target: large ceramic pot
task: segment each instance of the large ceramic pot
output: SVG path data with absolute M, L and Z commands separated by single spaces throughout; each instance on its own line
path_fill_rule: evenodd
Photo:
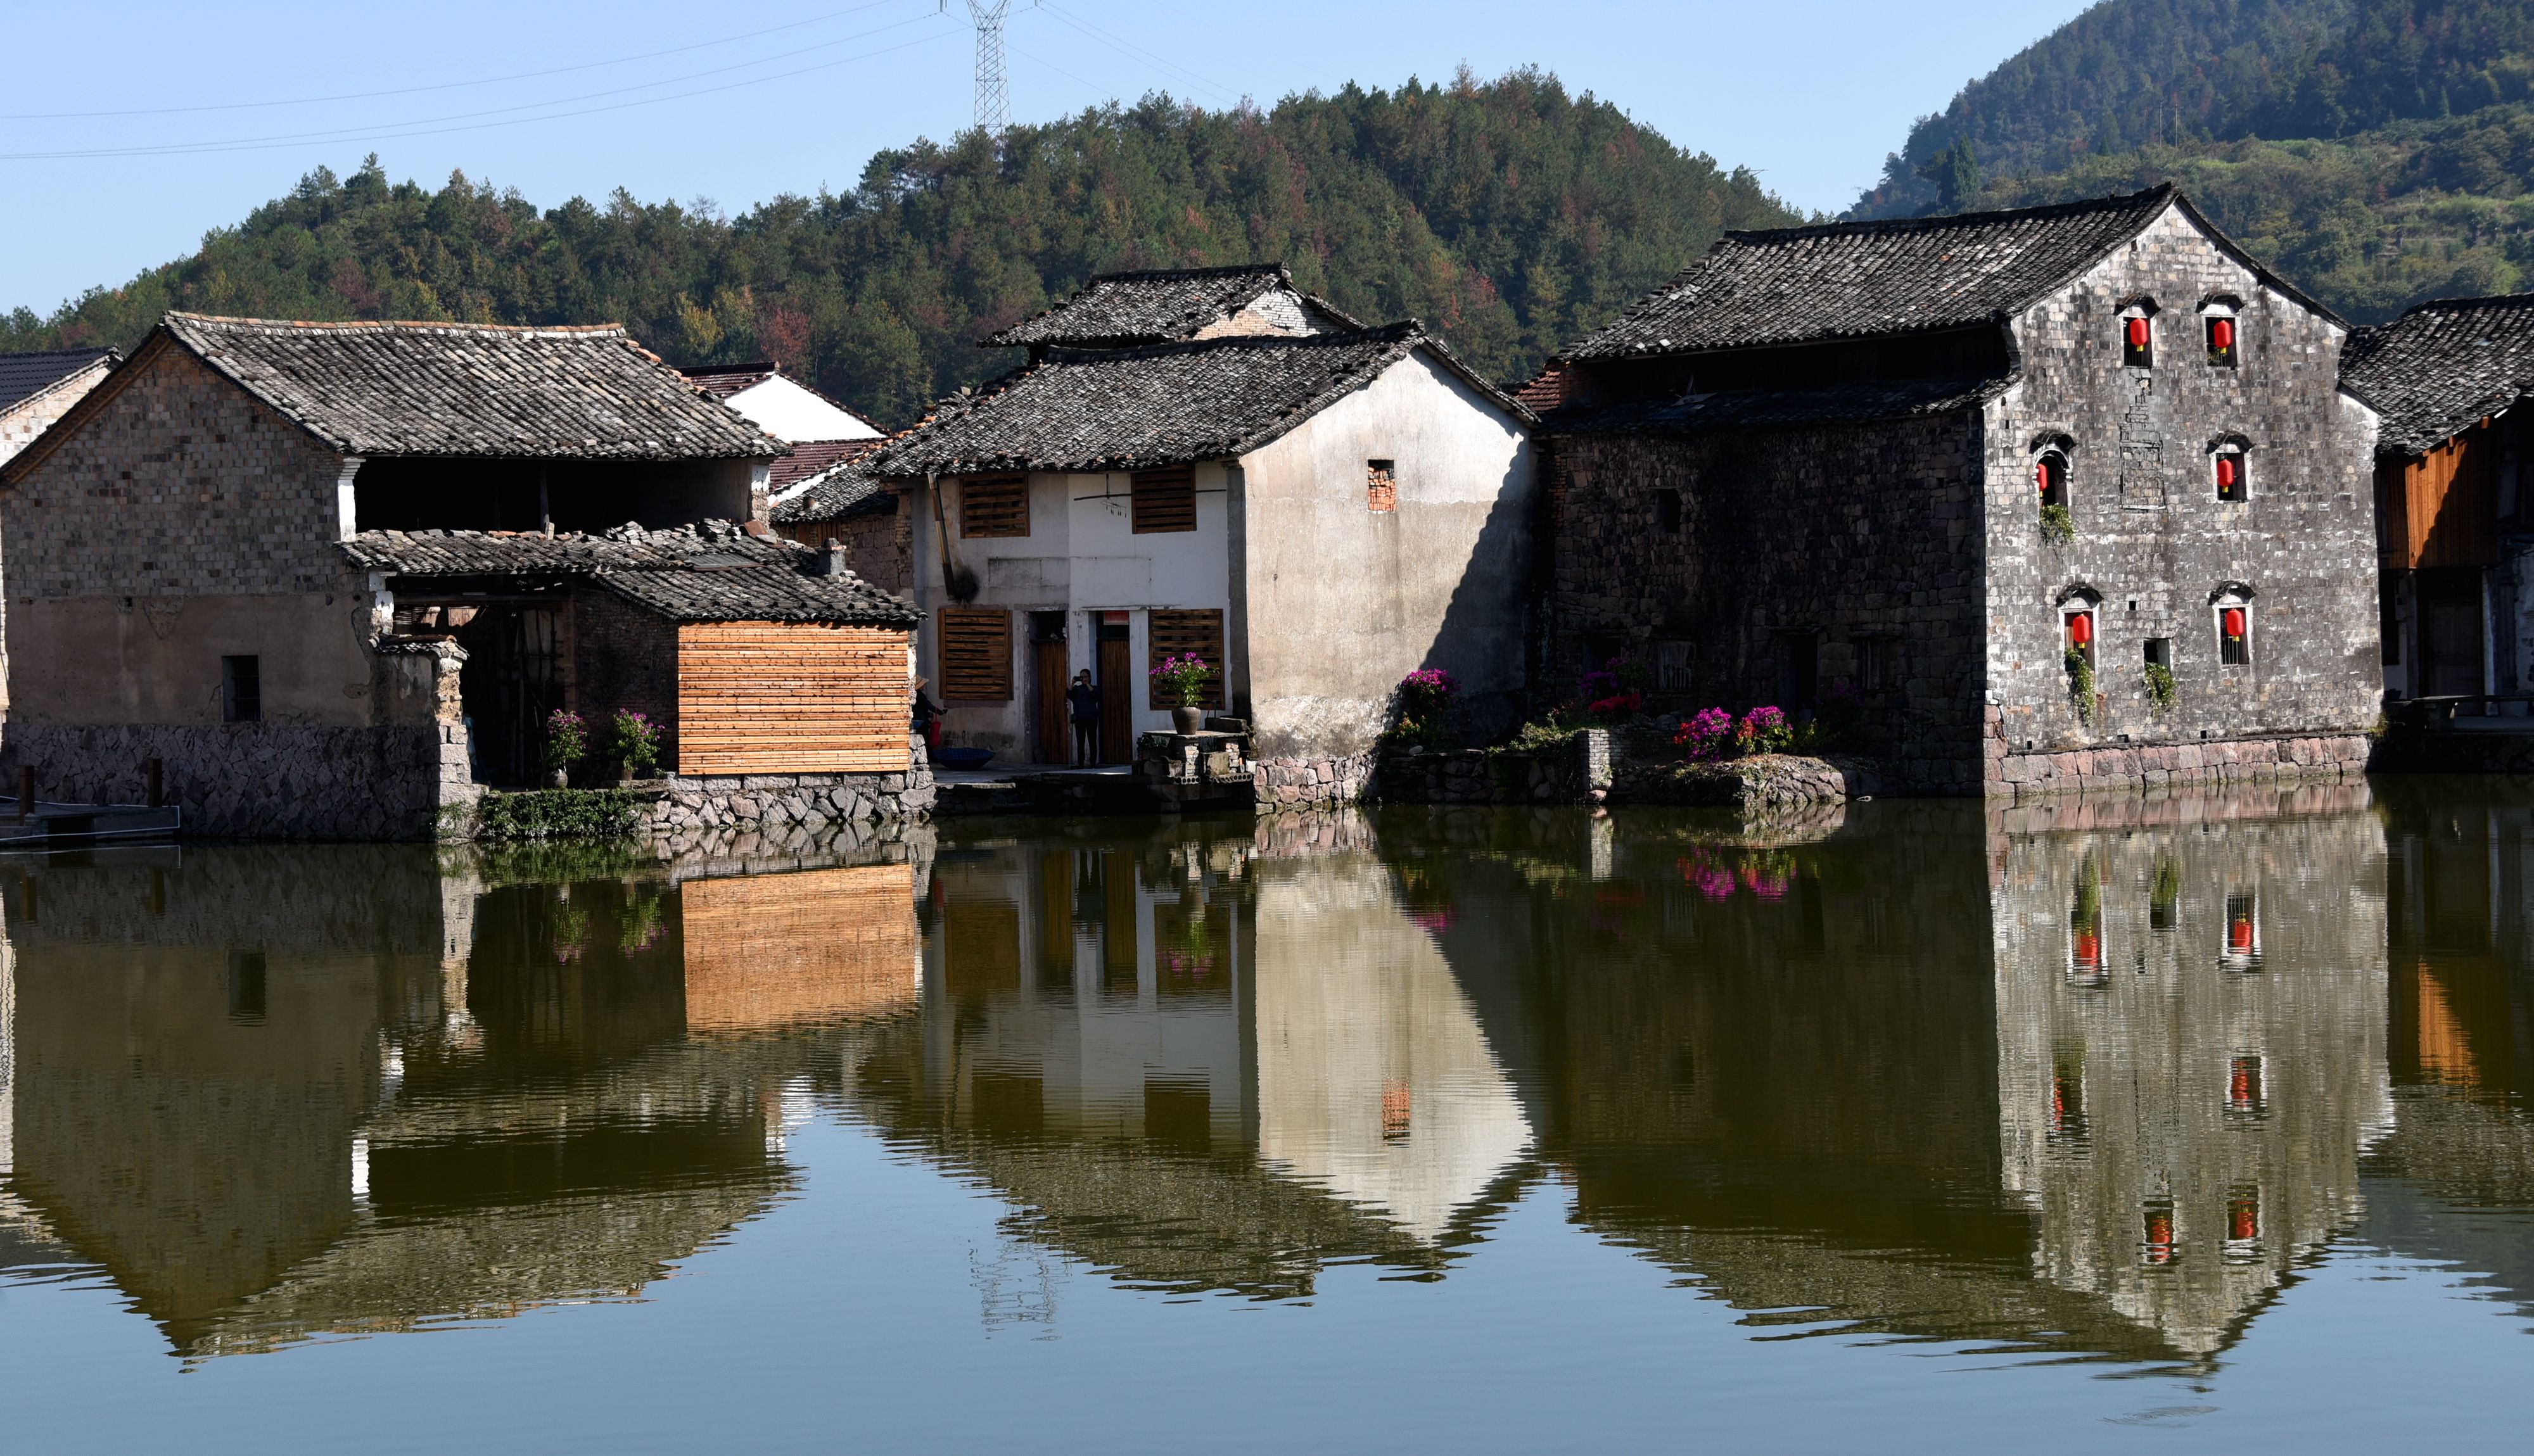
M 545 782 L 545 786 L 550 789 L 561 789 L 569 786 L 569 770 L 562 768 L 554 768 L 547 771 Z
M 1183 736 L 1196 734 L 1202 728 L 1204 710 L 1199 707 L 1176 707 L 1172 710 L 1175 731 Z

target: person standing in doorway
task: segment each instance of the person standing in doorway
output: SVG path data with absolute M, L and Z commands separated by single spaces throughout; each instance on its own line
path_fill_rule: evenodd
M 1076 766 L 1096 766 L 1099 761 L 1099 733 L 1101 711 L 1101 694 L 1088 669 L 1079 671 L 1067 692 L 1073 738 L 1073 761 Z

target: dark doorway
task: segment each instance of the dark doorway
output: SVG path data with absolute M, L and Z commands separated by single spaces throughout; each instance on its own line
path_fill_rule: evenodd
M 2481 573 L 2477 568 L 2423 568 L 2416 575 L 2416 598 L 2419 619 L 2419 696 L 2476 695 L 2483 691 L 2484 650 Z
M 1776 641 L 1777 674 L 1777 706 L 1790 713 L 1813 706 L 1818 692 L 1819 636 L 1811 631 L 1779 632 Z
M 513 786 L 534 783 L 541 767 L 545 719 L 563 704 L 563 634 L 561 610 L 537 607 L 483 607 L 458 630 L 457 640 L 469 655 L 459 673 L 463 711 L 471 724 L 478 779 L 488 784 Z
M 1097 678 L 1101 697 L 1100 763 L 1120 764 L 1131 762 L 1133 745 L 1132 714 L 1136 693 L 1136 675 L 1133 670 L 1130 626 L 1127 612 L 1103 612 L 1098 638 Z
M 1029 614 L 1037 762 L 1061 765 L 1069 761 L 1066 692 L 1069 661 L 1066 633 L 1066 613 L 1059 612 L 1040 612 Z

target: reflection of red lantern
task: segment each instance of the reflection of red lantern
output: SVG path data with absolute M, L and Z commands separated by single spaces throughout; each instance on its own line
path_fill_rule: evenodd
M 2144 317 L 2134 317 L 2127 321 L 2126 332 L 2128 347 L 2133 350 L 2142 350 L 2146 348 L 2149 340 L 2149 324 Z
M 2144 1217 L 2146 1252 L 2149 1262 L 2159 1264 L 2168 1262 L 2174 1257 L 2175 1242 L 2171 1210 L 2158 1208 L 2148 1211 Z
M 2246 629 L 2246 620 L 2244 611 L 2240 608 L 2230 607 L 2223 610 L 2221 613 L 2221 623 L 2224 634 L 2229 640 L 2242 640 Z
M 2072 643 L 2081 648 L 2090 644 L 2093 639 L 2093 624 L 2090 612 L 2070 613 L 2068 620 L 2069 639 Z
M 2235 330 L 2234 321 L 2230 319 L 2220 318 L 2212 320 L 2210 332 L 2211 347 L 2221 352 L 2231 350 L 2234 344 Z
M 2239 1241 L 2249 1241 L 2259 1237 L 2258 1194 L 2247 1191 L 2230 1198 L 2228 1205 L 2229 1238 Z
M 2249 916 L 2230 921 L 2228 932 L 2228 945 L 2231 952 L 2240 954 L 2249 953 L 2253 948 L 2254 928 Z
M 2238 477 L 2238 462 L 2233 456 L 2218 456 L 2215 465 L 2217 486 L 2223 491 L 2231 491 L 2236 484 Z
M 2231 1107 L 2239 1111 L 2252 1111 L 2258 1106 L 2260 1099 L 2260 1058 L 2247 1056 L 2234 1058 L 2231 1063 L 2228 1089 L 2228 1100 Z

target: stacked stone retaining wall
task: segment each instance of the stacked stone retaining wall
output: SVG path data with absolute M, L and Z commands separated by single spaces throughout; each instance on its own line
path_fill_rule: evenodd
M 2002 740 L 1993 739 L 1987 795 L 2016 799 L 2047 794 L 2189 785 L 2213 785 L 2363 777 L 2369 766 L 2372 746 L 2367 736 L 2355 733 L 2319 735 L 2282 734 L 2176 744 L 2100 746 L 2080 750 L 2007 752 Z
M 1261 813 L 1331 807 L 1358 802 L 1371 792 L 1374 776 L 1374 755 L 1368 753 L 1346 757 L 1322 758 L 1276 758 L 1253 760 L 1252 783 L 1255 805 Z
M 38 801 L 136 804 L 146 801 L 148 760 L 160 762 L 162 801 L 182 807 L 184 834 L 196 838 L 294 841 L 424 841 L 432 838 L 443 805 L 469 798 L 464 728 L 434 723 L 348 727 L 247 723 L 243 724 L 73 726 L 9 724 L 0 753 L 0 792 L 14 793 L 21 766 L 34 768 Z

